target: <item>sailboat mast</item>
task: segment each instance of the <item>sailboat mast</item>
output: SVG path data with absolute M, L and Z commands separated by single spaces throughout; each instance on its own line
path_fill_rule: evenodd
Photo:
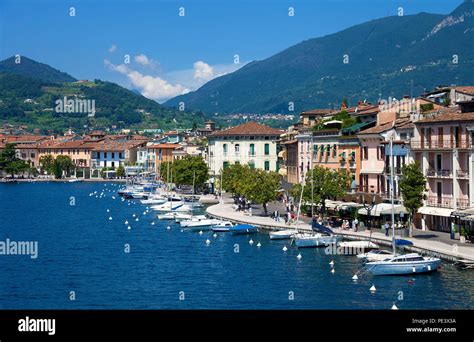
M 390 170 L 390 189 L 391 211 L 392 233 L 392 244 L 393 252 L 395 255 L 395 223 L 394 202 L 394 166 L 393 145 L 393 134 L 391 134 L 390 137 L 390 161 L 391 165 Z

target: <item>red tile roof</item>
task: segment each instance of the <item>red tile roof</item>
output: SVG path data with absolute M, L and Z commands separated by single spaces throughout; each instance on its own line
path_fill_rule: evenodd
M 408 118 L 399 118 L 401 119 L 396 119 L 394 125 L 393 122 L 387 122 L 367 129 L 359 132 L 358 135 L 375 134 L 379 134 L 387 131 L 391 129 L 394 127 L 397 129 L 409 129 L 414 127 L 414 125 L 412 121 Z
M 235 136 L 246 136 L 261 135 L 278 136 L 284 132 L 281 130 L 275 129 L 271 127 L 257 123 L 252 121 L 233 127 L 212 133 L 210 137 Z
M 474 121 L 474 112 L 460 113 L 452 111 L 451 112 L 447 112 L 417 121 L 415 124 L 436 123 L 451 122 L 455 121 L 459 122 Z
M 312 110 L 304 111 L 300 114 L 303 115 L 324 115 L 328 114 L 332 112 L 334 112 L 334 110 L 330 109 L 314 109 Z

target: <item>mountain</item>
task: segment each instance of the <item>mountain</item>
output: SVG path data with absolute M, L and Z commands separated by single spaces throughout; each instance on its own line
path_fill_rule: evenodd
M 289 113 L 289 102 L 294 102 L 295 112 L 320 107 L 325 108 L 339 105 L 345 96 L 351 105 L 362 99 L 376 102 L 380 95 L 387 100 L 390 96 L 398 98 L 404 95 L 416 95 L 441 84 L 474 84 L 474 0 L 466 0 L 448 15 L 421 13 L 415 15 L 395 16 L 374 20 L 323 37 L 306 40 L 264 60 L 252 62 L 234 72 L 212 80 L 193 92 L 168 100 L 164 105 L 175 106 L 183 100 L 188 108 L 197 109 L 210 113 Z M 343 63 L 345 55 L 349 63 Z M 454 64 L 455 54 L 458 59 Z
M 205 121 L 204 115 L 200 112 L 180 111 L 167 108 L 154 101 L 114 83 L 99 80 L 89 81 L 76 81 L 70 76 L 44 64 L 39 63 L 22 56 L 22 67 L 15 69 L 11 64 L 12 58 L 0 62 L 3 68 L 0 72 L 0 122 L 7 122 L 11 124 L 23 124 L 31 128 L 39 128 L 45 132 L 50 131 L 61 132 L 69 128 L 79 131 L 89 128 L 105 129 L 114 126 L 121 128 L 129 127 L 136 128 L 144 127 L 151 128 L 176 128 L 176 122 L 182 127 L 191 127 L 195 123 L 199 124 Z M 72 113 L 56 110 L 57 100 L 64 100 L 65 96 L 69 100 L 94 100 L 95 110 L 95 117 L 89 117 L 88 113 L 80 110 Z M 72 79 L 72 82 L 66 81 Z
M 18 59 L 19 63 L 15 63 L 17 62 L 16 56 L 13 56 L 9 58 L 0 62 L 0 73 L 12 73 L 48 82 L 58 83 L 73 82 L 77 81 L 75 78 L 64 72 L 55 69 L 46 64 L 40 63 L 26 57 L 22 56 Z

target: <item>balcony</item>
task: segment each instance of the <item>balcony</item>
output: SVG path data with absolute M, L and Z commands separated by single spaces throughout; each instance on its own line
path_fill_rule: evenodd
M 434 140 L 411 140 L 410 144 L 411 150 L 418 150 L 422 149 L 423 150 L 427 149 L 430 150 L 447 150 L 456 148 L 463 149 L 471 149 L 472 145 L 469 139 L 454 140 L 440 140 L 436 139 Z
M 453 208 L 453 198 L 448 197 L 430 196 L 429 196 L 427 200 L 428 207 L 429 206 L 443 208 Z
M 436 178 L 452 178 L 453 174 L 453 172 L 452 170 L 440 169 L 442 170 L 432 169 L 427 169 L 425 175 L 427 176 L 425 177 Z
M 464 170 L 456 170 L 456 177 L 459 178 L 465 179 L 469 179 L 469 172 Z
M 470 207 L 469 199 L 457 199 L 456 202 L 457 209 L 466 209 Z

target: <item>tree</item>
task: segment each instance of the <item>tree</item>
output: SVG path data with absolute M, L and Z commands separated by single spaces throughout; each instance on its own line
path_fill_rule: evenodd
M 275 199 L 277 195 L 277 192 L 280 186 L 280 175 L 276 172 L 270 172 L 257 169 L 252 169 L 248 178 L 242 179 L 240 187 L 243 195 L 248 199 L 255 203 L 262 204 L 266 216 L 267 214 L 267 204 Z
M 402 175 L 399 184 L 403 199 L 403 203 L 409 214 L 409 235 L 412 236 L 412 219 L 419 208 L 423 206 L 423 201 L 425 198 L 426 182 L 426 178 L 425 178 L 418 162 L 407 164 L 402 168 Z
M 125 175 L 125 170 L 123 166 L 121 164 L 116 170 L 116 176 L 119 177 L 124 177 Z
M 324 214 L 326 209 L 325 203 L 327 199 L 336 199 L 344 196 L 349 188 L 351 181 L 351 177 L 348 171 L 343 169 L 333 170 L 321 166 L 317 166 L 310 172 L 308 172 L 305 182 L 305 186 L 303 194 L 303 201 L 319 205 L 321 205 L 321 213 Z M 301 184 L 295 184 L 292 189 L 292 193 L 297 199 L 301 194 Z
M 232 164 L 222 170 L 222 187 L 224 191 L 229 192 L 235 195 L 243 194 L 245 186 L 246 180 L 249 178 L 252 171 L 248 165 Z
M 194 185 L 198 188 L 203 186 L 207 182 L 209 178 L 209 174 L 208 167 L 204 160 L 201 156 L 192 156 L 188 155 L 183 158 L 175 161 L 172 168 L 174 177 L 175 183 L 179 185 Z
M 71 171 L 75 166 L 69 156 L 62 155 L 58 155 L 55 159 L 52 166 L 53 171 L 53 175 L 54 173 L 56 179 L 61 179 L 63 174 L 64 173 L 69 174 Z
M 46 171 L 49 174 L 53 174 L 54 168 L 53 170 L 54 159 L 52 155 L 44 155 L 40 157 L 39 162 L 41 166 L 42 170 Z
M 7 143 L 4 148 L 0 153 L 0 169 L 3 169 L 6 173 L 10 174 L 13 178 L 15 174 L 21 173 L 27 171 L 29 168 L 29 164 L 24 161 L 20 159 L 16 156 L 15 145 L 11 143 Z

